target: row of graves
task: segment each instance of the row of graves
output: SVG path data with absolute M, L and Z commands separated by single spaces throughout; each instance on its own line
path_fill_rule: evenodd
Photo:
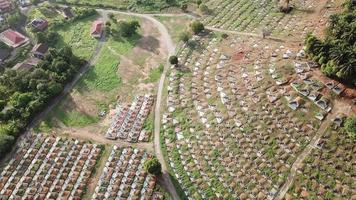
M 271 55 L 268 72 L 271 78 L 274 80 L 276 89 L 270 91 L 269 98 L 272 101 L 277 99 L 283 96 L 285 99 L 289 107 L 293 110 L 301 109 L 305 112 L 313 112 L 314 117 L 320 121 L 324 120 L 327 115 L 333 108 L 331 96 L 340 96 L 345 91 L 346 87 L 341 83 L 327 79 L 321 81 L 313 76 L 313 71 L 318 70 L 318 64 L 317 63 L 306 60 L 304 49 L 293 51 L 282 46 L 279 46 Z M 288 70 L 295 73 L 283 73 L 284 70 L 275 66 L 279 65 Z M 278 56 L 278 52 L 282 52 L 281 55 Z M 278 91 L 284 91 L 279 94 Z
M 29 135 L 26 139 L 22 140 L 20 146 L 15 155 L 1 172 L 0 179 L 0 199 L 81 199 L 82 193 L 86 190 L 86 186 L 101 151 L 101 147 L 94 144 L 83 143 L 82 141 L 64 139 L 57 137 L 49 137 L 38 134 L 36 135 Z
M 106 138 L 113 140 L 120 139 L 135 143 L 136 142 L 147 142 L 149 139 L 151 133 L 149 133 L 143 129 L 145 122 L 150 112 L 154 102 L 154 98 L 153 95 L 146 95 L 142 96 L 137 96 L 134 101 L 131 105 L 117 105 L 115 111 L 115 115 L 112 120 L 111 125 L 106 134 Z
M 337 129 L 330 128 L 323 136 L 316 147 L 312 149 L 311 154 L 307 156 L 302 166 L 298 169 L 296 177 L 286 196 L 286 199 L 355 199 L 356 191 L 355 162 L 356 164 L 355 155 L 356 152 L 355 147 L 354 138 L 351 137 L 341 129 Z
M 210 14 L 206 15 L 203 20 L 204 24 L 212 27 L 236 31 L 243 31 L 255 33 L 261 33 L 262 30 L 272 33 L 275 35 L 292 35 L 296 37 L 304 37 L 307 33 L 315 31 L 318 27 L 315 26 L 315 17 L 311 20 L 303 20 L 304 17 L 309 15 L 304 10 L 313 10 L 321 3 L 310 0 L 301 0 L 292 2 L 293 6 L 297 8 L 292 14 L 285 14 L 278 12 L 278 2 L 271 0 L 259 0 L 255 1 L 243 0 L 211 0 L 207 2 L 207 6 L 212 10 Z M 326 20 L 320 19 L 319 25 L 325 25 Z M 220 12 L 213 12 L 216 10 Z
M 147 173 L 143 168 L 144 161 L 153 156 L 143 151 L 135 148 L 128 147 L 126 148 L 121 148 L 117 146 L 114 146 L 106 163 L 97 185 L 93 194 L 92 199 L 96 200 L 117 199 L 115 200 L 124 199 L 138 199 L 142 200 L 151 199 L 155 196 L 154 190 L 156 183 L 156 177 L 152 175 Z
M 212 34 L 202 37 L 193 37 L 199 45 L 193 50 L 189 47 L 184 47 L 179 54 L 180 66 L 172 67 L 169 74 L 167 105 L 167 111 L 162 118 L 164 143 L 164 147 L 168 156 L 168 164 L 188 199 L 230 199 L 273 199 L 285 181 L 292 165 L 298 156 L 316 133 L 317 120 L 300 110 L 293 111 L 288 107 L 283 98 L 270 96 L 287 93 L 284 88 L 276 87 L 275 81 L 269 74 L 269 64 L 272 46 L 277 44 L 260 40 L 246 40 L 246 38 L 237 38 L 225 40 L 220 42 Z

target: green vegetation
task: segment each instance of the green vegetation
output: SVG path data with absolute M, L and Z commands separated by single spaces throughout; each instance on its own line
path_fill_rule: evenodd
M 205 29 L 203 24 L 199 21 L 193 21 L 190 25 L 191 29 L 194 34 L 198 34 L 202 32 Z
M 349 117 L 346 121 L 345 124 L 345 128 L 346 132 L 351 136 L 349 137 L 356 139 L 356 116 L 351 116 L 353 117 Z
M 171 65 L 177 65 L 178 63 L 178 57 L 176 56 L 170 56 L 169 61 Z
M 144 162 L 144 169 L 149 173 L 155 175 L 159 175 L 161 174 L 161 170 L 162 170 L 161 164 L 157 158 L 155 156 L 154 158 L 148 159 Z
M 119 32 L 121 36 L 126 37 L 131 37 L 136 34 L 137 34 L 137 30 L 140 26 L 139 22 L 136 20 L 132 20 L 134 21 L 122 21 L 118 22 L 118 32 Z
M 73 110 L 69 110 L 64 107 L 64 105 L 60 105 L 62 106 L 57 106 L 53 111 L 53 112 L 55 115 L 56 119 L 57 119 L 62 123 L 68 127 L 81 127 L 95 123 L 99 121 L 99 117 L 93 116 L 91 116 L 87 114 Z
M 0 159 L 2 159 L 11 148 L 15 141 L 15 138 L 11 135 L 4 134 L 0 134 Z
M 356 25 L 356 1 L 348 0 L 345 4 L 345 11 L 339 14 L 335 14 L 330 17 L 330 25 L 327 29 L 326 39 L 321 40 L 312 35 L 308 35 L 305 42 L 307 47 L 306 51 L 310 57 L 321 65 L 321 71 L 328 76 L 351 84 L 356 85 L 356 53 L 355 49 L 356 35 L 354 34 Z
M 0 127 L 0 135 L 3 135 L 0 139 L 6 141 L 11 140 L 11 137 L 5 137 L 4 134 L 15 138 L 18 137 L 20 132 L 24 130 L 31 121 L 35 115 L 41 111 L 51 99 L 61 93 L 65 84 L 69 82 L 74 76 L 80 67 L 84 65 L 84 60 L 80 59 L 74 55 L 69 47 L 58 50 L 51 49 L 45 59 L 36 68 L 29 72 L 27 71 L 18 71 L 10 69 L 6 69 L 4 73 L 0 77 L 0 110 L 1 108 L 0 117 L 1 124 Z M 8 152 L 10 146 L 5 146 L 2 152 Z
M 123 10 L 127 10 L 145 12 L 151 12 L 158 11 L 171 7 L 179 7 L 180 3 L 181 2 L 186 0 L 131 0 L 104 0 L 100 1 L 86 0 L 60 0 L 59 3 L 78 5 L 83 5 L 99 7 L 115 8 Z
M 64 25 L 54 29 L 60 36 L 60 41 L 56 44 L 56 48 L 68 45 L 73 48 L 73 53 L 77 56 L 85 59 L 89 59 L 94 51 L 97 41 L 95 38 L 91 37 L 90 30 L 92 22 L 96 19 L 96 16 L 93 16 L 75 21 Z
M 145 80 L 146 83 L 154 83 L 158 81 L 159 80 L 164 69 L 164 65 L 160 64 L 162 65 L 159 65 L 159 67 L 152 69 L 150 72 L 148 79 Z
M 108 46 L 105 46 L 102 50 L 98 59 L 94 67 L 89 70 L 83 77 L 77 87 L 78 89 L 82 87 L 91 90 L 110 91 L 116 88 L 121 84 L 121 80 L 117 73 L 119 62 L 119 57 L 110 50 Z

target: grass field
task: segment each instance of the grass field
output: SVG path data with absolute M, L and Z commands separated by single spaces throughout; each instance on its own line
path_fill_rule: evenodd
M 60 34 L 61 38 L 62 39 L 58 42 L 57 47 L 60 47 L 65 45 L 66 44 L 72 47 L 73 51 L 75 55 L 85 59 L 89 59 L 94 51 L 96 45 L 98 41 L 90 35 L 90 30 L 92 23 L 97 17 L 98 16 L 93 16 L 81 20 L 75 21 L 71 23 L 65 25 L 59 28 L 57 28 L 57 32 Z
M 177 6 L 181 0 L 170 1 L 162 0 L 147 1 L 127 0 L 104 0 L 100 1 L 92 0 L 61 0 L 62 3 L 77 4 L 84 5 L 88 5 L 101 7 L 105 6 L 108 7 L 112 7 L 124 10 L 128 10 L 143 11 L 150 12 L 159 11 L 163 9 L 168 8 L 172 6 Z
M 51 6 L 48 3 L 44 3 L 43 5 L 36 7 L 35 7 L 29 11 L 28 16 L 29 19 L 32 20 L 37 18 L 46 19 L 49 23 L 50 24 L 54 22 L 59 22 L 62 20 L 64 20 L 64 17 L 57 12 L 55 8 Z
M 157 19 L 166 26 L 174 42 L 177 43 L 179 42 L 179 37 L 181 33 L 189 29 L 188 28 L 188 27 L 191 20 L 188 16 L 180 17 L 173 17 L 159 16 L 155 16 L 156 20 Z

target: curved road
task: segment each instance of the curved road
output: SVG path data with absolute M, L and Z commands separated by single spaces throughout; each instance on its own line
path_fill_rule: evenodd
M 163 186 L 169 193 L 174 200 L 178 200 L 180 199 L 172 182 L 168 173 L 166 163 L 164 159 L 163 154 L 161 150 L 160 137 L 160 131 L 161 121 L 160 117 L 161 113 L 161 109 L 162 93 L 164 85 L 166 74 L 170 65 L 167 58 L 167 62 L 164 69 L 159 82 L 156 103 L 154 117 L 155 115 L 154 124 L 154 145 L 155 153 L 160 162 L 162 166 L 162 174 L 159 178 L 159 181 Z M 156 26 L 160 33 L 160 44 L 164 44 L 166 52 L 168 58 L 175 53 L 175 46 L 171 37 L 166 27 L 160 22 L 151 15 L 147 14 L 141 14 L 129 12 L 124 12 L 113 10 L 96 9 L 98 12 L 105 16 L 111 13 L 121 14 L 126 15 L 134 16 L 146 19 L 152 22 Z

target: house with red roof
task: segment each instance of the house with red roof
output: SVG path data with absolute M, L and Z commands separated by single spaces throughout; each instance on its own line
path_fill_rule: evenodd
M 104 26 L 104 25 L 103 21 L 99 20 L 97 20 L 93 22 L 91 29 L 91 35 L 95 38 L 100 38 L 102 34 Z
M 28 38 L 18 32 L 11 29 L 8 29 L 0 33 L 0 40 L 9 46 L 15 48 L 24 44 L 29 40 Z
M 7 0 L 0 0 L 0 11 L 1 13 L 10 11 L 11 9 L 11 3 Z

